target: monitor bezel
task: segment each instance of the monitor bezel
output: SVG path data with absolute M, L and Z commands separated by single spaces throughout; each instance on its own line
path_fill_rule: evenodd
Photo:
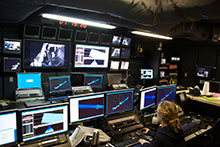
M 133 88 L 129 88 L 129 89 L 115 90 L 111 91 L 107 91 L 106 94 L 105 107 L 106 105 L 105 114 L 106 115 L 108 115 L 106 116 L 111 115 L 125 113 L 131 111 L 135 110 L 134 109 L 134 89 Z M 126 110 L 122 112 L 117 112 L 108 114 L 107 110 L 108 112 L 108 94 L 110 93 L 114 94 L 115 93 L 124 93 L 128 91 L 129 92 L 132 92 L 132 105 L 131 103 L 132 107 L 131 105 L 132 108 L 128 110 Z
M 83 69 L 81 68 L 90 69 L 97 69 L 95 68 L 100 69 L 108 69 L 110 57 L 109 59 L 110 49 L 110 47 L 106 46 L 98 45 L 94 45 L 82 44 L 75 44 L 74 60 L 73 63 L 74 61 L 73 65 L 74 63 L 74 68 Z M 76 46 L 78 45 L 88 46 L 92 46 L 103 47 L 108 48 L 108 55 L 106 67 L 84 67 L 86 66 L 80 67 L 76 67 L 75 62 L 76 50 Z
M 87 84 L 86 81 L 86 77 L 90 76 L 95 77 L 95 76 L 100 77 L 101 77 L 101 85 L 99 86 L 91 86 L 93 88 L 103 88 L 103 83 L 104 75 L 102 74 L 84 74 L 84 84 L 85 86 L 89 86 L 91 85 L 85 85 Z
M 29 24 L 28 24 L 24 25 L 24 27 L 23 36 L 29 38 L 39 38 L 40 36 L 41 26 L 39 25 Z M 27 27 L 30 26 L 38 27 L 38 35 L 28 35 L 25 33 L 26 27 Z
M 123 37 L 121 41 L 121 45 L 124 47 L 130 47 L 132 38 L 124 36 Z M 129 45 L 124 45 L 123 42 L 124 38 L 126 38 L 130 39 L 130 41 Z
M 71 91 L 71 80 L 70 75 L 66 75 L 64 76 L 56 76 L 48 77 L 49 88 L 49 92 L 50 94 L 55 93 L 64 92 Z M 66 90 L 52 91 L 51 90 L 51 79 L 57 78 L 55 79 L 60 78 L 67 78 L 68 76 L 69 84 L 69 89 L 67 90 L 66 88 Z
M 56 40 L 57 36 L 57 29 L 58 31 L 57 27 L 49 26 L 42 26 L 42 29 L 41 38 L 44 39 Z M 50 29 L 54 29 L 55 33 L 55 36 L 51 37 L 47 36 L 44 35 L 45 30 L 43 30 L 48 28 Z
M 161 88 L 171 87 L 175 87 L 174 96 L 174 100 L 170 102 L 175 102 L 176 98 L 176 84 L 172 84 L 170 85 L 165 85 L 157 86 L 157 94 L 156 98 L 157 96 L 156 100 L 157 98 L 156 103 L 157 106 L 160 102 L 160 101 L 157 100 L 159 100 L 158 95 L 160 87 Z
M 24 141 L 22 135 L 22 123 L 21 121 L 19 125 L 21 129 L 20 130 L 20 141 L 23 142 L 32 142 L 30 141 L 41 139 L 45 137 L 52 136 L 59 134 L 65 133 L 68 132 L 69 128 L 69 111 L 68 111 L 69 109 L 68 108 L 69 102 L 64 102 L 66 103 L 51 104 L 40 106 L 33 107 L 29 108 L 24 108 L 18 109 L 19 116 L 19 120 L 23 121 L 22 120 L 22 112 L 29 111 L 37 110 L 41 109 L 45 109 L 55 107 L 59 107 L 66 106 L 67 108 L 67 130 L 65 130 L 61 132 L 53 134 L 40 137 L 34 138 Z
M 10 54 L 21 54 L 21 51 L 23 47 L 22 46 L 22 39 L 14 39 L 8 38 L 4 38 L 3 41 L 3 53 Z M 12 51 L 8 50 L 10 51 L 6 50 L 5 49 L 5 41 L 13 41 L 17 42 L 15 41 L 20 42 L 20 50 L 18 51 Z
M 12 73 L 17 72 L 21 72 L 21 64 L 22 66 L 21 58 L 7 57 L 3 57 L 3 72 L 14 72 Z M 9 70 L 6 70 L 5 67 L 5 60 L 8 59 L 18 59 L 20 62 L 20 70 L 13 71 Z
M 28 73 L 21 72 L 17 72 L 17 77 L 16 75 L 17 81 L 16 83 L 17 89 L 33 89 L 31 88 L 18 88 L 18 74 L 29 74 L 30 73 L 31 74 L 36 73 L 34 74 L 40 73 L 41 79 L 41 87 L 37 87 L 40 88 L 42 88 L 42 73 L 40 72 L 26 72 Z M 34 89 L 35 89 L 35 88 L 34 87 Z
M 20 124 L 19 119 L 20 121 L 18 114 L 18 109 L 9 109 L 7 110 L 2 110 L 0 111 L 0 115 L 4 114 L 2 115 L 6 114 L 11 113 L 13 113 L 15 112 L 16 118 L 16 132 L 15 136 L 16 134 L 16 139 L 18 139 L 14 142 L 11 142 L 6 144 L 2 144 L 2 146 L 12 146 L 16 145 L 19 141 L 19 138 L 20 140 L 18 133 L 19 135 L 20 129 L 19 131 L 20 127 L 18 126 L 20 126 L 19 122 Z
M 72 65 L 71 62 L 71 56 L 70 56 L 72 52 L 71 51 L 72 47 L 71 43 L 68 42 L 58 41 L 42 40 L 36 39 L 24 39 L 23 42 L 23 56 L 22 56 L 23 58 L 22 65 L 24 69 L 70 69 L 71 65 Z M 40 67 L 37 67 L 25 66 L 25 55 L 26 51 L 25 44 L 26 41 L 34 41 L 41 42 L 46 43 L 44 42 L 50 43 L 63 44 L 67 44 L 69 46 L 68 51 L 68 65 L 64 67 L 55 67 L 57 66 L 49 67 L 44 66 Z M 65 59 L 67 59 L 66 57 Z
M 57 40 L 62 41 L 71 41 L 72 40 L 73 30 L 71 29 L 62 28 L 60 27 L 58 31 L 58 35 Z M 62 38 L 61 39 L 60 34 L 62 30 L 69 31 L 70 31 L 70 38 Z
M 88 32 L 87 31 L 77 30 L 75 31 L 74 42 L 85 43 L 87 42 L 88 36 Z M 77 40 L 77 33 L 86 33 L 86 35 L 85 40 Z
M 105 92 L 106 94 L 105 90 L 104 92 L 91 93 L 76 95 L 72 95 L 74 96 L 69 97 L 69 113 L 70 111 L 69 115 L 69 119 L 70 125 L 74 124 L 75 123 L 89 121 L 105 116 L 105 97 L 106 99 Z M 103 98 L 103 103 L 104 107 L 103 111 L 103 115 L 99 115 L 91 117 L 85 119 L 81 119 L 77 121 L 71 122 L 71 115 L 70 112 L 71 114 L 70 106 L 71 106 L 70 102 L 71 104 L 70 100 L 73 99 L 81 98 L 86 97 L 95 96 L 97 95 L 101 95 L 105 96 Z
M 88 43 L 94 44 L 98 44 L 100 40 L 100 33 L 93 32 L 89 32 L 88 41 Z M 96 41 L 90 41 L 91 34 L 92 35 L 98 35 L 98 40 Z
M 157 85 L 153 86 L 141 89 L 139 92 L 140 105 L 139 110 L 142 111 L 155 105 L 156 105 L 157 101 L 157 86 L 155 86 Z M 155 88 L 155 99 L 154 104 L 149 105 L 144 107 L 141 109 L 141 93 L 148 90 L 153 89 Z
M 112 35 L 108 34 L 102 34 L 100 40 L 100 45 L 110 45 L 112 40 Z M 103 36 L 109 36 L 110 38 L 109 42 L 106 43 L 105 41 L 103 44 L 102 40 Z

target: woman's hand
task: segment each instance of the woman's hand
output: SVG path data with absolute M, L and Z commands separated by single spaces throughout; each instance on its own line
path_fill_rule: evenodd
M 146 140 L 142 139 L 139 139 L 139 144 L 140 142 L 143 146 L 144 143 L 146 143 L 150 144 L 150 142 Z

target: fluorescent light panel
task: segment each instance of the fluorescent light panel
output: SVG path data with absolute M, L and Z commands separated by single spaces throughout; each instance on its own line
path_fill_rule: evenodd
M 150 37 L 162 39 L 170 40 L 174 39 L 171 37 L 165 36 L 157 34 L 150 33 L 138 31 L 132 31 L 131 33 L 138 35 Z
M 42 17 L 50 19 L 56 20 L 60 21 L 59 20 L 70 22 L 74 22 L 76 23 L 85 24 L 91 26 L 103 28 L 108 29 L 115 29 L 116 27 L 112 25 L 105 24 L 91 21 L 80 19 L 72 17 L 68 17 L 59 15 L 51 14 L 44 13 L 43 15 L 42 13 Z

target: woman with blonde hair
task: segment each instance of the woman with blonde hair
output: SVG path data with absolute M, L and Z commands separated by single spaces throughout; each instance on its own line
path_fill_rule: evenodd
M 168 101 L 165 100 L 160 102 L 156 111 L 158 120 L 161 125 L 161 128 L 155 133 L 151 131 L 147 128 L 144 128 L 143 131 L 144 133 L 152 136 L 153 138 L 153 140 L 151 142 L 141 139 L 138 141 L 145 147 L 184 147 L 186 146 L 183 135 L 183 132 L 180 126 L 180 121 L 178 117 L 178 109 L 176 105 L 172 102 Z

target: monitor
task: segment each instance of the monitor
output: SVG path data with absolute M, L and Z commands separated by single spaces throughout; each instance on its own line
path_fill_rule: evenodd
M 4 111 L 0 112 L 0 121 L 1 119 L 0 124 L 0 146 L 12 145 L 13 144 L 15 145 L 17 141 L 17 121 L 16 110 L 10 110 L 8 111 Z
M 129 46 L 131 41 L 131 38 L 125 37 L 124 37 L 122 41 L 122 45 L 125 46 Z
M 76 44 L 75 53 L 75 67 L 78 68 L 106 68 L 108 67 L 109 53 L 109 47 L 101 46 L 88 45 Z
M 85 75 L 85 86 L 90 86 L 94 88 L 102 88 L 103 82 L 103 75 Z
M 76 97 L 70 99 L 70 122 L 74 123 L 75 122 L 82 121 L 90 119 L 99 117 L 104 116 L 104 94 L 91 94 L 93 95 L 88 95 L 84 96 Z
M 41 36 L 42 34 L 41 38 L 46 39 L 50 39 L 51 41 L 51 39 L 55 40 L 57 36 L 57 28 L 55 27 L 47 26 L 43 26 L 42 28 L 42 32 Z
M 211 78 L 212 72 L 212 68 L 211 67 L 207 67 L 197 66 L 196 69 L 196 75 L 198 78 L 209 79 Z
M 140 69 L 141 76 L 140 79 L 153 79 L 153 69 Z
M 112 45 L 120 45 L 121 43 L 122 37 L 120 36 L 113 36 L 112 41 Z
M 71 87 L 70 76 L 57 76 L 55 77 L 49 77 L 49 81 L 50 93 L 64 92 L 72 90 L 71 89 Z
M 165 58 L 161 58 L 161 64 L 163 64 L 161 65 L 166 64 L 166 59 Z
M 128 59 L 130 56 L 130 49 L 122 48 L 121 53 L 121 58 L 124 59 Z
M 40 88 L 42 87 L 41 80 L 41 73 L 18 73 L 17 76 L 17 85 L 18 89 L 34 88 Z
M 69 41 L 71 41 L 72 37 L 72 30 L 70 29 L 59 28 L 58 36 L 58 40 Z
M 70 50 L 70 44 L 66 43 L 56 42 L 46 41 L 40 40 L 42 41 L 32 40 L 25 40 L 24 43 L 24 57 L 23 61 L 25 69 L 26 68 L 68 68 L 70 64 L 70 54 L 69 56 Z
M 108 85 L 117 84 L 121 83 L 121 81 L 123 78 L 121 73 L 108 73 L 107 76 L 108 81 Z
M 89 34 L 88 43 L 92 43 L 97 44 L 99 43 L 100 35 L 99 33 L 91 32 Z
M 24 34 L 23 32 L 24 37 L 35 38 L 39 38 L 40 34 L 41 26 L 39 25 L 28 24 L 24 26 Z
M 71 86 L 84 86 L 84 82 L 85 84 L 84 79 L 85 73 L 76 72 L 72 72 L 71 75 Z
M 87 40 L 88 32 L 84 31 L 76 30 L 75 35 L 75 42 L 86 42 Z
M 157 88 L 157 103 L 158 105 L 160 101 L 166 100 L 171 101 L 175 101 L 176 91 L 176 85 L 163 85 L 165 86 L 161 86 Z
M 140 92 L 140 110 L 142 110 L 150 107 L 156 104 L 156 93 L 157 95 L 156 91 L 156 87 L 151 87 L 149 88 L 141 89 Z
M 4 65 L 3 70 L 5 72 L 17 72 L 21 71 L 21 60 L 22 59 L 18 58 L 4 57 L 3 60 L 3 67 Z
M 113 47 L 111 49 L 111 58 L 120 58 L 120 54 L 121 50 L 122 49 Z
M 160 71 L 160 78 L 162 78 L 166 77 L 165 71 Z
M 108 92 L 106 95 L 106 115 L 114 114 L 123 112 L 131 110 L 133 110 L 133 90 L 128 90 L 124 91 L 116 91 Z
M 110 70 L 119 70 L 120 61 L 111 61 L 110 68 Z
M 100 44 L 105 45 L 110 45 L 110 42 L 112 38 L 112 36 L 107 34 L 102 34 L 100 42 Z
M 120 69 L 123 70 L 128 70 L 129 68 L 129 62 L 127 61 L 121 61 L 121 64 Z
M 3 53 L 16 54 L 20 54 L 21 52 L 21 40 L 17 39 L 10 39 L 4 38 L 4 42 Z
M 22 141 L 27 141 L 37 139 L 48 136 L 66 132 L 68 131 L 68 105 L 64 104 L 60 105 L 48 105 L 45 107 L 41 107 L 29 109 L 25 110 L 26 109 L 21 109 L 21 118 L 22 122 L 21 126 L 22 130 Z

